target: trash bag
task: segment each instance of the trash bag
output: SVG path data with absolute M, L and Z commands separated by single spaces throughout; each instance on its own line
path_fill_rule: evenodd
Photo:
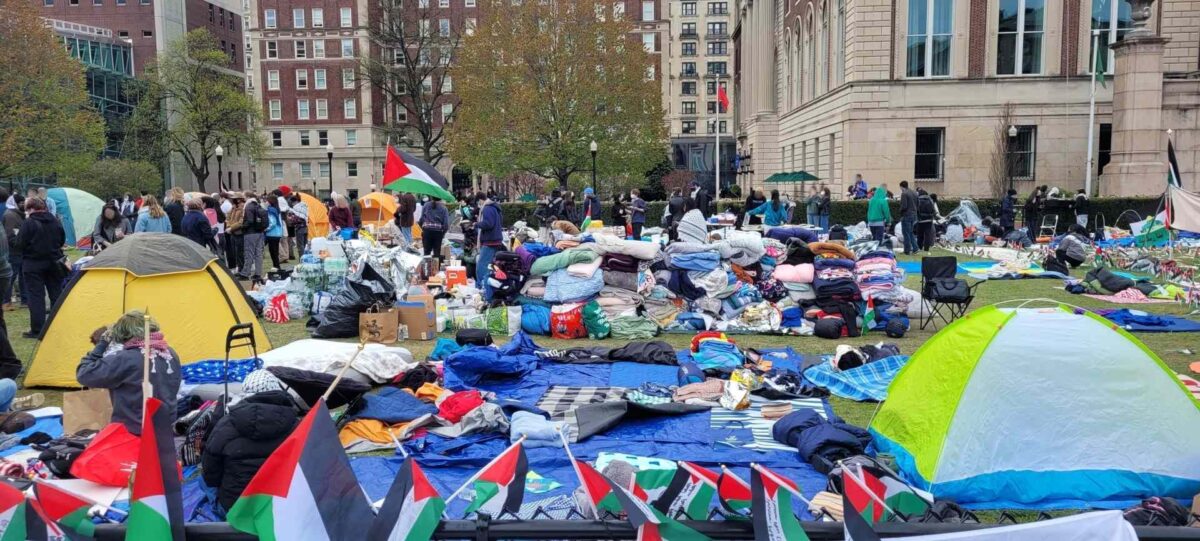
M 592 300 L 585 305 L 582 310 L 583 322 L 587 329 L 588 337 L 595 340 L 607 338 L 611 331 L 611 326 L 605 314 L 596 301 Z
M 349 338 L 358 336 L 359 322 L 359 315 L 378 302 L 391 307 L 396 297 L 395 288 L 383 277 L 368 265 L 364 265 L 361 275 L 358 279 L 347 279 L 345 287 L 341 288 L 321 313 L 310 318 L 306 326 L 313 338 Z

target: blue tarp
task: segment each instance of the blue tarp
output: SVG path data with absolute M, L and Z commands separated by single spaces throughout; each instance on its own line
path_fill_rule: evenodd
M 1200 331 L 1200 322 L 1195 321 L 1175 316 L 1160 314 L 1153 314 L 1138 310 L 1120 309 L 1111 311 L 1099 311 L 1104 317 L 1117 324 L 1127 331 L 1134 332 L 1195 332 Z

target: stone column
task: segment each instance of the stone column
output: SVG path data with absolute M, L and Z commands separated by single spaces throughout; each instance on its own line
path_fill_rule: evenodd
M 1146 28 L 1145 23 L 1152 1 L 1140 0 L 1134 10 L 1136 29 L 1111 47 L 1115 54 L 1111 159 L 1100 178 L 1100 194 L 1106 196 L 1159 195 L 1165 190 L 1168 167 L 1166 161 L 1166 137 L 1161 125 L 1162 103 L 1162 58 L 1165 44 L 1170 40 L 1155 35 Z

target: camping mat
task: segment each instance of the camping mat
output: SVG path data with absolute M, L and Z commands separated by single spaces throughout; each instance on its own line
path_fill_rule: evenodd
M 771 433 L 776 420 L 762 418 L 761 407 L 766 404 L 784 402 L 791 403 L 794 412 L 801 409 L 813 409 L 824 418 L 828 418 L 827 405 L 821 398 L 774 401 L 753 397 L 749 409 L 734 411 L 718 408 L 711 411 L 711 427 L 715 430 L 731 429 L 740 431 L 749 430 L 752 436 L 752 441 L 743 444 L 741 441 L 727 440 L 722 443 L 736 447 L 761 450 L 794 451 L 796 448 L 777 442 Z
M 995 265 L 999 261 L 973 261 L 969 262 L 958 262 L 957 273 L 964 274 L 985 270 Z M 921 272 L 921 261 L 897 261 L 897 267 L 903 270 L 906 275 L 920 276 Z

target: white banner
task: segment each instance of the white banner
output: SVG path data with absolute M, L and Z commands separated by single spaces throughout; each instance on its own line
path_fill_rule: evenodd
M 991 541 L 1138 541 L 1133 526 L 1125 520 L 1121 511 L 1112 510 L 1086 513 L 1052 520 L 962 532 L 898 538 L 891 538 L 891 541 L 947 541 L 956 540 Z

